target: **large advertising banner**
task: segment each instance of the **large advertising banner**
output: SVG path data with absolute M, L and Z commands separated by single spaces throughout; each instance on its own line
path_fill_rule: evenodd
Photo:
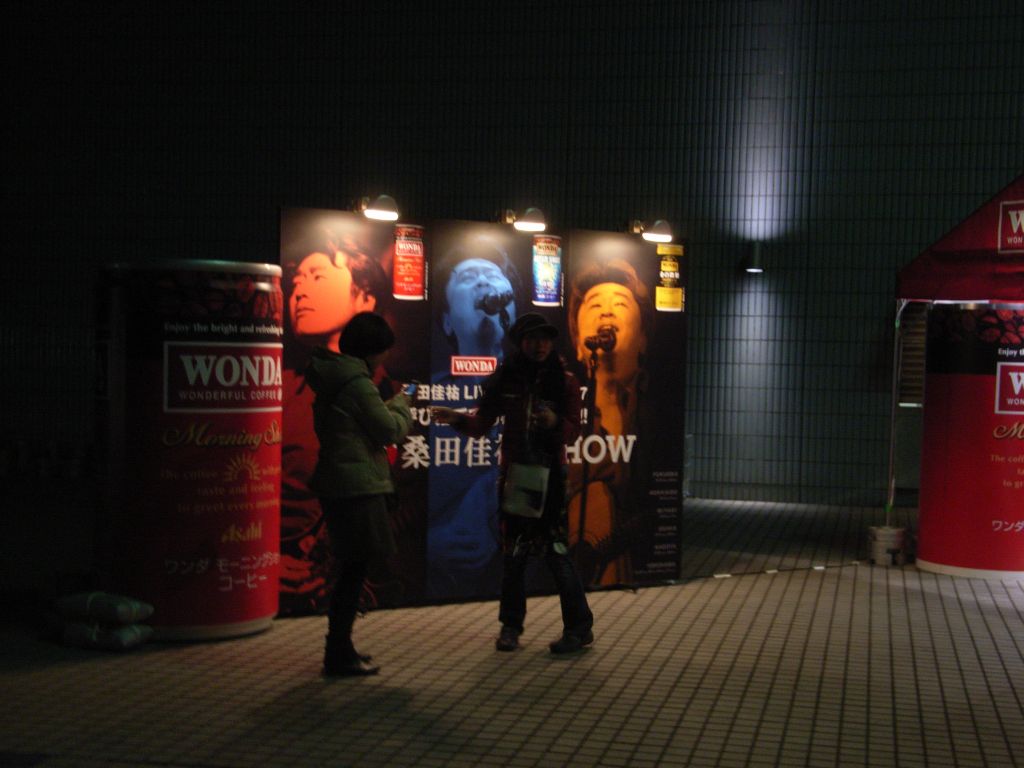
M 569 450 L 570 472 L 569 538 L 585 585 L 644 584 L 674 578 L 678 572 L 678 526 L 681 513 L 685 375 L 685 286 L 683 246 L 670 244 L 657 246 L 624 234 L 576 231 L 570 236 L 567 302 L 569 333 L 567 351 L 584 386 L 584 433 Z
M 282 397 L 282 299 L 279 266 L 200 261 L 166 261 L 148 264 L 116 265 L 106 272 L 104 308 L 110 313 L 101 320 L 104 384 L 101 399 L 108 456 L 106 552 L 102 555 L 115 589 L 154 605 L 153 624 L 162 638 L 192 639 L 233 636 L 265 629 L 278 610 Z
M 1024 574 L 1024 305 L 940 305 L 929 310 L 918 551 L 917 562 L 922 569 L 955 575 L 1004 576 Z
M 470 410 L 476 403 L 483 382 L 511 352 L 507 332 L 519 315 L 530 310 L 531 239 L 503 225 L 450 221 L 434 223 L 430 228 L 432 302 L 434 310 L 431 341 L 432 359 L 429 393 L 431 404 Z M 494 596 L 500 583 L 501 557 L 498 517 L 498 466 L 502 426 L 496 425 L 484 437 L 465 437 L 448 425 L 431 425 L 429 429 L 431 462 L 426 504 L 427 528 L 427 570 L 426 593 L 428 600 Z M 557 327 L 561 321 L 558 311 L 548 311 L 548 319 Z
M 285 209 L 281 218 L 281 253 L 285 309 L 283 385 L 284 393 L 284 440 L 282 446 L 281 559 L 281 614 L 296 615 L 326 611 L 331 566 L 327 534 L 319 501 L 307 486 L 317 461 L 318 442 L 313 428 L 312 407 L 314 395 L 304 380 L 311 350 L 336 338 L 352 316 L 363 311 L 374 311 L 386 317 L 398 339 L 384 366 L 373 373 L 383 398 L 390 398 L 404 382 L 428 379 L 429 351 L 423 332 L 431 320 L 424 279 L 418 282 L 412 265 L 417 249 L 425 259 L 416 226 L 377 223 L 349 212 L 315 209 Z M 427 462 L 423 455 L 424 429 L 416 426 L 404 445 L 392 451 L 399 503 L 391 519 L 400 551 L 386 566 L 371 570 L 363 596 L 367 608 L 418 602 L 422 595 L 425 529 L 424 508 Z M 413 413 L 418 422 L 426 421 L 426 403 L 417 403 Z M 396 248 L 402 268 L 395 276 Z M 421 300 L 413 300 L 418 286 Z
M 587 585 L 657 583 L 677 575 L 683 433 L 685 353 L 685 260 L 681 246 L 657 246 L 626 235 L 578 231 L 565 236 L 520 234 L 507 225 L 442 220 L 421 225 L 373 223 L 347 212 L 295 209 L 282 212 L 282 260 L 286 305 L 282 531 L 282 613 L 323 611 L 329 576 L 327 542 L 318 503 L 306 485 L 317 458 L 309 392 L 302 375 L 311 348 L 337 332 L 356 311 L 373 310 L 387 317 L 400 341 L 376 379 L 385 398 L 410 379 L 421 383 L 413 410 L 415 429 L 393 453 L 400 500 L 392 523 L 401 552 L 381 571 L 372 575 L 366 599 L 374 606 L 498 596 L 501 564 L 497 487 L 502 425 L 471 439 L 444 425 L 430 424 L 429 405 L 472 409 L 486 377 L 513 352 L 507 337 L 509 326 L 524 312 L 539 312 L 560 331 L 558 350 L 588 392 L 585 432 L 569 449 L 571 502 L 570 543 Z M 527 573 L 531 591 L 550 591 L 545 571 L 538 567 Z M 335 278 L 338 287 L 327 291 L 326 278 Z M 315 273 L 322 290 L 310 286 Z

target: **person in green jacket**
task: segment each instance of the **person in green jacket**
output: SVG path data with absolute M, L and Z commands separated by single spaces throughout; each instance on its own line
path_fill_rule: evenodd
M 313 406 L 314 428 L 320 443 L 317 464 L 310 481 L 324 511 L 334 562 L 334 584 L 328 606 L 328 622 L 323 671 L 327 676 L 352 676 L 376 674 L 379 670 L 369 656 L 358 654 L 352 642 L 352 630 L 369 561 L 386 558 L 397 550 L 390 525 L 387 500 L 395 491 L 385 447 L 403 440 L 412 423 L 408 396 L 402 393 L 385 402 L 371 379 L 373 371 L 382 364 L 396 337 L 384 317 L 368 312 L 355 315 L 344 328 L 334 347 L 315 349 L 306 372 L 306 381 L 316 394 Z

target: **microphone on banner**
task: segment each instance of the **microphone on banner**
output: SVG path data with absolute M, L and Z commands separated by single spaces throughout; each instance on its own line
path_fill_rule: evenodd
M 499 293 L 489 293 L 476 299 L 474 303 L 474 308 L 478 310 L 483 310 L 486 315 L 496 315 L 512 302 L 514 295 L 510 292 L 501 292 Z
M 595 352 L 599 349 L 608 352 L 614 349 L 617 343 L 616 331 L 612 328 L 603 328 L 595 335 L 584 338 L 584 346 L 592 352 Z

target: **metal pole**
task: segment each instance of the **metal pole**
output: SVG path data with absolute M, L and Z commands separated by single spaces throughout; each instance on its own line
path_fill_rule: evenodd
M 885 506 L 885 527 L 890 527 L 895 495 L 895 442 L 896 422 L 898 407 L 902 352 L 901 337 L 902 332 L 901 323 L 902 315 L 906 307 L 910 302 L 905 299 L 897 299 L 894 329 L 893 363 L 889 444 L 887 498 Z
M 587 414 L 587 423 L 585 429 L 580 431 L 583 438 L 593 433 L 596 403 L 596 384 L 597 348 L 594 348 L 587 363 L 587 393 L 583 404 Z M 582 554 L 585 541 L 586 519 L 586 512 L 589 478 L 589 468 L 584 451 L 584 444 L 585 440 L 581 440 L 580 446 L 581 452 L 581 487 L 579 501 L 577 552 Z M 578 555 L 576 566 L 582 571 L 582 564 Z

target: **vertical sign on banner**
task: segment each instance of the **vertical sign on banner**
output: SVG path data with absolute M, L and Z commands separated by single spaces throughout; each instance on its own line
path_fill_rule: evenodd
M 1020 305 L 935 305 L 929 313 L 917 563 L 923 570 L 980 577 L 1024 575 L 1024 306 Z
M 576 231 L 569 236 L 569 341 L 585 391 L 583 435 L 569 450 L 569 538 L 582 577 L 588 585 L 649 583 L 676 577 L 679 566 L 678 526 L 681 513 L 684 421 L 685 319 L 681 298 L 684 281 L 677 245 L 662 253 L 652 245 L 629 235 Z M 672 314 L 657 313 L 651 286 L 661 286 L 663 279 L 671 279 L 672 298 L 665 300 Z
M 532 267 L 534 288 L 532 302 L 535 306 L 558 307 L 562 306 L 563 296 L 563 277 L 561 247 L 561 238 L 550 235 L 535 235 L 533 239 L 532 256 Z
M 106 435 L 108 450 L 109 549 L 103 557 L 120 591 L 154 605 L 153 623 L 161 637 L 191 639 L 233 636 L 266 629 L 277 610 L 281 460 L 282 359 L 280 267 L 270 265 L 185 261 L 144 265 L 119 265 L 108 270 L 109 305 L 115 315 L 104 325 L 110 329 L 107 381 L 110 397 Z
M 680 263 L 684 254 L 684 247 L 680 244 L 660 244 L 656 247 L 659 261 L 659 279 L 655 291 L 655 307 L 660 312 L 682 312 L 685 305 L 685 288 L 682 284 L 681 278 Z
M 426 260 L 423 237 L 423 226 L 396 223 L 394 236 L 393 281 L 393 295 L 398 300 L 424 300 L 426 296 Z
M 485 380 L 513 351 L 506 335 L 514 321 L 529 305 L 529 292 L 523 281 L 531 268 L 531 239 L 511 232 L 507 226 L 466 222 L 439 222 L 434 225 L 430 241 L 433 255 L 434 318 L 431 348 L 432 366 L 429 389 L 431 404 L 461 409 L 474 408 Z M 447 425 L 431 424 L 428 437 L 430 461 L 427 507 L 427 595 L 432 599 L 493 597 L 500 584 L 502 559 L 498 510 L 499 451 L 503 432 L 499 423 L 479 437 L 466 437 Z M 545 249 L 544 259 L 555 254 Z

